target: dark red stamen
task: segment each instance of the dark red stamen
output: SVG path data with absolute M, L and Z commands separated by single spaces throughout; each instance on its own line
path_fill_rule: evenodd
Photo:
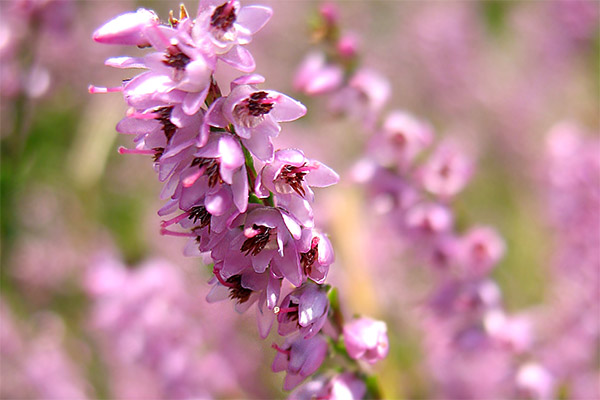
M 187 65 L 191 60 L 191 58 L 181 51 L 177 45 L 172 45 L 166 48 L 165 57 L 162 62 L 166 65 L 170 67 L 174 68 L 178 70 L 184 70 Z
M 250 95 L 247 100 L 247 105 L 249 114 L 256 117 L 267 114 L 271 111 L 274 106 L 274 100 L 266 98 L 269 94 L 263 91 L 259 91 L 261 92 L 256 92 Z
M 207 176 L 209 186 L 212 187 L 216 186 L 217 183 L 223 183 L 219 171 L 219 161 L 214 158 L 207 158 L 199 157 L 192 160 L 191 166 L 197 166 L 204 169 L 203 174 Z
M 291 165 L 285 165 L 281 170 L 279 177 L 283 182 L 287 184 L 299 195 L 303 197 L 306 195 L 305 190 L 302 184 L 305 176 L 307 175 L 309 168 L 306 167 L 306 162 L 303 165 L 299 167 Z
M 261 252 L 270 240 L 270 234 L 271 228 L 263 226 L 253 225 L 253 229 L 258 232 L 253 236 L 245 240 L 240 250 L 247 255 L 251 254 L 255 256 Z
M 222 31 L 227 31 L 232 27 L 235 22 L 237 18 L 234 5 L 233 7 L 233 1 L 229 1 L 216 8 L 211 17 L 210 25 L 214 28 L 218 29 Z

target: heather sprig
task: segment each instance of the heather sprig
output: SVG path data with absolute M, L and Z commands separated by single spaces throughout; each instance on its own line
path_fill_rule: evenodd
M 427 315 L 423 322 L 427 358 L 432 374 L 444 395 L 451 398 L 513 396 L 519 391 L 518 366 L 527 356 L 532 344 L 531 321 L 526 317 L 508 315 L 503 309 L 501 291 L 490 275 L 505 254 L 505 242 L 493 227 L 475 226 L 461 232 L 456 228 L 452 202 L 468 184 L 474 172 L 474 162 L 462 147 L 451 139 L 435 140 L 431 125 L 404 111 L 394 110 L 385 115 L 383 111 L 390 94 L 390 85 L 384 77 L 375 71 L 361 67 L 356 42 L 351 42 L 352 35 L 343 32 L 333 3 L 321 5 L 319 22 L 314 25 L 316 42 L 320 50 L 311 52 L 300 65 L 295 78 L 295 88 L 310 96 L 326 96 L 329 107 L 339 115 L 362 121 L 363 131 L 369 134 L 365 157 L 356 163 L 350 174 L 366 187 L 370 206 L 385 217 L 386 222 L 396 234 L 395 238 L 402 247 L 411 249 L 412 255 L 422 264 L 428 266 L 437 278 L 427 306 Z M 378 353 L 377 324 L 363 318 L 345 326 L 344 331 L 348 352 L 368 361 Z M 473 379 L 463 372 L 493 361 L 498 367 Z M 353 335 L 360 330 L 369 332 L 369 346 L 352 344 Z
M 135 148 L 119 148 L 120 153 L 150 155 L 159 180 L 164 183 L 161 198 L 167 202 L 157 213 L 166 218 L 161 225 L 161 234 L 190 238 L 185 250 L 186 255 L 208 255 L 212 263 L 212 288 L 206 299 L 211 302 L 229 298 L 242 313 L 255 304 L 259 334 L 265 339 L 277 319 L 279 335 L 286 336 L 284 344 L 272 346 L 276 351 L 273 371 L 286 371 L 284 389 L 291 390 L 319 369 L 329 352 L 349 354 L 348 372 L 366 376 L 357 360 L 365 357 L 371 363 L 386 356 L 388 349 L 385 324 L 377 321 L 377 350 L 372 350 L 372 336 L 370 329 L 356 329 L 352 336 L 352 351 L 345 352 L 342 338 L 343 324 L 339 302 L 330 303 L 332 288 L 324 282 L 335 255 L 327 235 L 316 228 L 312 208 L 315 197 L 311 187 L 325 187 L 338 183 L 339 175 L 322 163 L 307 157 L 298 149 L 274 149 L 272 141 L 281 131 L 280 123 L 296 120 L 306 113 L 306 108 L 299 102 L 277 91 L 258 88 L 266 79 L 258 74 L 242 75 L 229 83 L 230 92 L 224 95 L 220 84 L 214 78 L 222 62 L 244 73 L 253 72 L 255 61 L 245 46 L 271 17 L 271 9 L 261 6 L 242 6 L 238 0 L 221 1 L 201 0 L 198 15 L 194 19 L 182 5 L 178 19 L 171 14 L 167 23 L 163 23 L 153 11 L 142 9 L 116 17 L 98 29 L 92 37 L 99 43 L 150 47 L 151 51 L 143 57 L 113 57 L 105 62 L 111 67 L 144 69 L 141 73 L 118 86 L 109 88 L 90 86 L 90 93 L 122 92 L 129 108 L 125 117 L 116 127 L 119 132 L 134 136 Z M 334 328 L 328 340 L 321 329 L 329 322 Z

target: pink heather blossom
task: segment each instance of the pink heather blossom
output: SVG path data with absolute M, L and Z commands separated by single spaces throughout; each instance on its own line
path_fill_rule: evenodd
M 359 38 L 356 34 L 352 33 L 344 33 L 341 37 L 336 44 L 336 49 L 338 53 L 341 57 L 346 59 L 350 59 L 357 56 L 358 52 L 359 42 Z
M 294 79 L 294 88 L 308 95 L 316 95 L 331 92 L 336 89 L 342 84 L 343 78 L 343 71 L 340 66 L 333 64 L 326 64 L 325 54 L 321 53 L 310 53 L 305 58 L 297 69 Z
M 304 226 L 310 228 L 314 225 L 311 204 L 314 199 L 314 194 L 310 186 L 325 187 L 335 184 L 339 181 L 339 177 L 332 169 L 317 161 L 306 158 L 301 150 L 286 149 L 275 152 L 273 161 L 265 165 L 260 172 L 256 184 L 255 191 L 258 196 L 264 198 L 268 197 L 271 191 L 276 197 L 278 206 L 284 207 Z
M 318 335 L 309 339 L 305 339 L 299 336 L 293 336 L 287 339 L 281 347 L 274 345 L 273 346 L 277 351 L 272 366 L 273 372 L 287 371 L 283 386 L 284 390 L 290 390 L 296 387 L 307 377 L 313 374 L 322 364 L 327 354 L 327 343 L 322 336 Z
M 389 99 L 391 92 L 391 87 L 389 81 L 378 73 L 372 70 L 364 68 L 358 71 L 351 77 L 347 86 L 343 88 L 334 95 L 331 100 L 330 106 L 333 112 L 346 114 L 356 118 L 364 123 L 368 127 L 373 127 L 383 107 Z
M 195 42 L 203 42 L 206 38 L 212 47 L 211 51 L 223 61 L 246 73 L 254 70 L 255 66 L 254 60 L 250 52 L 240 46 L 250 43 L 254 34 L 264 27 L 272 15 L 272 11 L 269 7 L 253 5 L 241 7 L 240 2 L 236 0 L 200 0 L 199 11 L 191 35 Z
M 385 165 L 396 166 L 404 170 L 413 162 L 414 158 L 431 144 L 433 139 L 433 134 L 432 129 L 427 123 L 420 121 L 410 114 L 400 111 L 394 111 L 387 116 L 379 135 L 379 141 L 375 141 L 376 151 L 376 157 Z
M 387 333 L 387 327 L 385 322 L 363 317 L 351 321 L 345 324 L 343 330 L 344 341 L 348 354 L 354 359 L 364 360 L 370 364 L 372 364 L 386 357 L 389 349 Z
M 450 198 L 456 195 L 466 186 L 472 175 L 473 171 L 471 160 L 464 155 L 456 146 L 448 142 L 439 145 L 433 154 L 428 159 L 419 172 L 420 179 L 425 190 L 444 199 Z
M 534 363 L 526 363 L 519 368 L 516 379 L 517 387 L 520 394 L 529 398 L 537 400 L 549 400 L 554 398 L 554 389 L 555 383 L 553 378 L 549 372 L 541 365 Z
M 489 335 L 510 350 L 516 353 L 522 353 L 530 349 L 532 345 L 533 335 L 533 328 L 531 319 L 524 315 L 518 316 L 509 316 L 503 311 L 499 309 L 492 309 L 486 313 L 483 320 L 485 329 Z
M 327 316 L 329 309 L 329 302 L 326 291 L 323 286 L 308 282 L 289 293 L 282 301 L 281 306 L 277 311 L 278 314 L 277 319 L 279 323 L 278 333 L 284 337 L 299 330 L 304 339 L 308 339 L 316 335 L 324 325 L 327 320 Z
M 303 272 L 307 277 L 320 284 L 324 282 L 327 276 L 329 270 L 329 266 L 334 262 L 335 257 L 332 245 L 327 236 L 314 228 L 312 229 L 303 229 L 301 237 L 297 247 L 300 254 L 300 260 Z
M 216 237 L 213 243 L 212 256 L 215 261 L 222 261 L 221 275 L 226 279 L 241 272 L 247 268 L 252 268 L 258 273 L 263 273 L 269 266 L 276 276 L 287 278 L 294 286 L 299 286 L 302 281 L 302 274 L 296 242 L 301 236 L 301 226 L 282 210 L 273 208 L 253 205 L 246 214 L 241 215 L 232 225 L 241 227 L 231 230 L 220 237 Z
M 291 98 L 278 92 L 269 90 L 260 90 L 251 85 L 237 85 L 227 97 L 218 99 L 212 104 L 206 115 L 206 124 L 214 127 L 225 128 L 232 123 L 236 134 L 240 137 L 242 142 L 255 156 L 264 161 L 270 161 L 273 157 L 273 147 L 271 139 L 279 134 L 280 130 L 279 122 L 292 121 L 301 117 L 306 113 L 306 109 L 302 104 Z
M 240 212 L 244 212 L 247 208 L 248 186 L 244 157 L 241 147 L 232 135 L 227 134 L 214 133 L 205 146 L 196 150 L 188 167 L 181 172 L 179 178 L 180 183 L 172 198 L 180 198 L 180 208 L 187 209 L 197 203 L 200 198 L 205 196 L 205 206 L 212 215 L 222 215 L 228 208 L 224 192 L 231 191 L 233 201 Z
M 307 400 L 318 399 L 341 400 L 360 400 L 364 398 L 367 393 L 365 383 L 354 374 L 349 372 L 346 372 L 335 376 L 328 380 L 324 377 L 319 377 L 308 382 L 302 385 L 293 391 L 288 398 L 290 400 Z
M 275 318 L 274 310 L 279 299 L 281 286 L 281 279 L 274 276 L 271 272 L 267 271 L 260 274 L 251 269 L 246 269 L 235 275 L 226 278 L 221 274 L 222 266 L 222 262 L 216 262 L 214 272 L 215 277 L 211 281 L 214 285 L 207 296 L 207 301 L 210 303 L 224 300 L 228 298 L 236 302 L 235 307 L 237 312 L 242 313 L 249 309 L 254 303 L 257 303 L 257 319 L 259 334 L 263 339 L 267 337 Z
M 407 210 L 405 222 L 406 226 L 424 233 L 431 234 L 437 234 L 450 231 L 453 226 L 453 215 L 447 207 L 441 204 L 437 203 L 422 202 L 414 205 Z
M 143 47 L 151 45 L 144 33 L 145 28 L 156 26 L 160 23 L 158 16 L 152 11 L 141 8 L 134 12 L 126 13 L 114 18 L 96 30 L 93 34 L 93 39 L 97 42 L 105 44 L 132 45 Z
M 502 257 L 505 251 L 505 245 L 504 241 L 494 229 L 487 227 L 473 227 L 459 240 L 459 257 L 461 261 L 466 275 L 477 277 L 486 276 Z

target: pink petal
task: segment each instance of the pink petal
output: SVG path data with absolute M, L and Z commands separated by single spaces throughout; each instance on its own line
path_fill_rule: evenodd
M 230 169 L 238 168 L 245 163 L 244 155 L 240 146 L 238 142 L 231 136 L 223 136 L 219 141 L 218 148 L 221 161 L 222 165 Z
M 242 142 L 248 149 L 253 154 L 258 158 L 264 162 L 268 162 L 272 161 L 273 157 L 273 145 L 269 136 L 267 135 L 256 132 L 255 131 L 251 138 L 247 139 L 242 138 Z
M 95 41 L 101 43 L 110 44 L 145 46 L 149 44 L 143 33 L 143 27 L 159 23 L 159 19 L 154 12 L 141 8 L 134 12 L 126 13 L 118 16 L 105 24 L 95 31 L 92 36 Z
M 257 74 L 250 74 L 248 75 L 244 75 L 237 78 L 232 81 L 230 85 L 231 90 L 233 90 L 236 86 L 245 85 L 255 85 L 260 84 L 265 82 L 265 78 L 261 75 Z
M 244 48 L 238 45 L 236 45 L 228 52 L 219 56 L 219 59 L 237 69 L 244 72 L 251 72 L 256 68 L 255 62 L 250 52 Z
M 330 186 L 339 182 L 339 175 L 329 167 L 315 160 L 312 165 L 316 166 L 317 168 L 311 171 L 306 177 L 306 181 L 309 186 L 320 187 L 325 187 Z
M 147 67 L 145 63 L 143 58 L 131 57 L 127 57 L 114 57 L 110 58 L 105 61 L 105 65 L 110 66 L 116 68 L 145 68 Z
M 297 119 L 305 115 L 307 111 L 306 107 L 304 105 L 288 96 L 277 92 L 271 92 L 270 97 L 276 98 L 276 103 L 272 110 L 269 114 L 277 121 L 292 121 Z
M 242 7 L 238 13 L 237 18 L 237 23 L 247 30 L 249 34 L 253 34 L 257 32 L 264 27 L 271 17 L 273 13 L 272 9 L 268 7 L 257 5 L 248 6 Z

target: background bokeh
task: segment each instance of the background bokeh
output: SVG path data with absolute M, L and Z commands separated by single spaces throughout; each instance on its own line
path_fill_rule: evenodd
M 145 6 L 165 18 L 175 2 L 13 0 L 0 2 L 1 223 L 0 320 L 0 398 L 190 398 L 190 392 L 201 398 L 282 398 L 281 377 L 269 372 L 273 356 L 269 340 L 258 339 L 253 315 L 238 316 L 228 302 L 208 305 L 204 299 L 210 274 L 200 261 L 182 256 L 183 239 L 159 235 L 160 186 L 146 157 L 120 156 L 115 150 L 129 138 L 117 137 L 114 127 L 127 108 L 118 94 L 89 95 L 87 85 L 115 86 L 130 73 L 103 66 L 105 58 L 129 53 L 129 49 L 94 44 L 90 35 L 101 24 L 120 13 Z M 572 219 L 557 225 L 552 213 L 558 195 L 547 178 L 549 165 L 547 136 L 558 123 L 568 120 L 589 147 L 596 150 L 600 125 L 600 69 L 599 3 L 595 1 L 339 1 L 340 24 L 358 36 L 361 62 L 388 77 L 394 92 L 386 109 L 405 109 L 434 125 L 437 136 L 455 139 L 478 161 L 474 180 L 453 204 L 459 228 L 479 224 L 494 225 L 507 242 L 507 253 L 495 272 L 508 312 L 530 316 L 547 347 L 554 343 L 548 321 L 562 292 L 574 300 L 580 291 L 575 280 L 567 281 L 555 266 L 573 244 L 566 229 Z M 433 398 L 439 389 L 426 360 L 428 351 L 419 312 L 431 289 L 430 274 L 385 231 L 360 187 L 349 178 L 349 171 L 363 153 L 368 137 L 353 120 L 334 118 L 320 98 L 308 98 L 291 88 L 295 69 L 311 47 L 309 24 L 320 3 L 307 1 L 261 1 L 274 9 L 274 17 L 249 46 L 269 87 L 300 99 L 310 110 L 305 118 L 285 126 L 277 144 L 297 148 L 333 167 L 343 177 L 339 185 L 317 192 L 316 217 L 330 235 L 338 256 L 329 280 L 340 287 L 347 314 L 364 313 L 388 322 L 391 349 L 389 357 L 377 368 L 386 398 Z M 597 356 L 580 393 L 576 383 L 564 383 L 558 396 L 577 398 L 598 393 L 598 342 L 579 351 Z M 600 232 L 590 229 L 587 239 L 596 250 L 591 256 L 591 281 L 600 285 Z M 571 208 L 590 207 L 589 220 L 576 222 L 598 226 L 598 196 L 583 204 Z M 594 293 L 595 303 L 583 310 L 597 326 L 600 319 L 599 291 Z M 596 197 L 600 188 L 599 174 L 591 172 L 587 181 Z M 236 72 L 224 67 L 220 79 L 232 78 Z

